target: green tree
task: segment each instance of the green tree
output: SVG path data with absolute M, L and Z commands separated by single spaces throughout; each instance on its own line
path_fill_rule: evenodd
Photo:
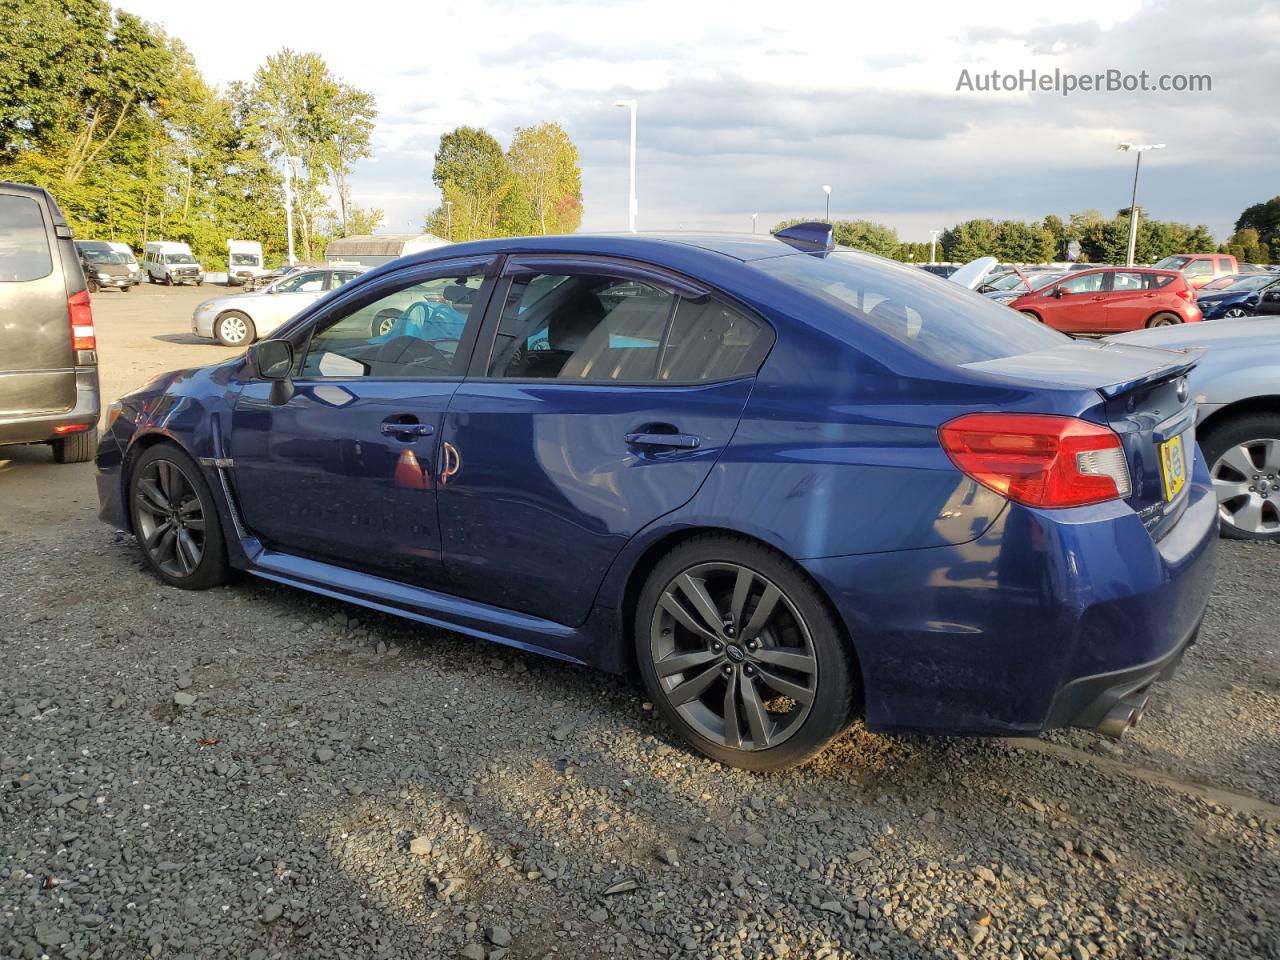
M 428 215 L 427 230 L 441 237 L 449 233 L 454 241 L 464 241 L 498 235 L 501 205 L 513 186 L 514 178 L 506 156 L 495 138 L 483 129 L 462 126 L 442 136 L 433 167 L 433 183 L 442 191 L 442 206 Z M 445 204 L 451 204 L 451 210 L 446 213 Z
M 582 221 L 581 172 L 577 148 L 559 123 L 545 123 L 535 126 L 517 128 L 507 155 L 510 169 L 519 187 L 510 193 L 507 204 L 528 205 L 527 214 L 513 210 L 504 212 L 503 221 L 514 233 L 548 234 L 574 232 Z
M 1235 230 L 1253 229 L 1257 231 L 1260 243 L 1266 244 L 1274 250 L 1280 242 L 1280 195 L 1266 201 L 1251 205 L 1245 209 L 1235 223 Z
M 1262 241 L 1258 230 L 1252 227 L 1248 227 L 1234 232 L 1224 245 L 1220 248 L 1222 252 L 1234 255 L 1238 261 L 1256 263 L 1269 263 L 1271 259 L 1271 247 Z
M 929 263 L 931 244 L 926 242 L 903 242 L 898 244 L 892 256 L 895 260 L 914 263 Z
M 991 219 L 975 219 L 960 223 L 943 232 L 940 237 L 944 260 L 952 262 L 963 263 L 980 257 L 996 255 L 999 241 L 996 225 Z
M 1057 244 L 1053 233 L 1042 225 L 1009 220 L 995 224 L 996 249 L 994 254 L 1003 261 L 1018 263 L 1039 263 L 1053 261 Z

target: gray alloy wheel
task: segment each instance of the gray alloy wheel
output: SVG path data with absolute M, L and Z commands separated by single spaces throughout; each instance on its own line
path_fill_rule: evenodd
M 1231 319 L 1242 318 L 1250 316 L 1248 311 L 1241 307 L 1235 306 L 1229 308 L 1223 313 L 1224 318 Z
M 204 556 L 206 543 L 206 518 L 204 508 L 192 480 L 175 460 L 157 457 L 142 465 L 135 486 L 136 523 L 139 540 L 152 562 L 160 571 L 175 579 L 190 577 L 199 567 Z
M 1211 473 L 1222 522 L 1238 531 L 1259 538 L 1273 537 L 1280 533 L 1280 439 L 1260 438 L 1237 444 L 1226 449 L 1213 464 Z
M 255 334 L 253 323 L 247 315 L 238 311 L 230 311 L 221 315 L 215 320 L 214 331 L 216 339 L 224 345 L 234 347 L 247 344 L 253 341 Z
M 678 573 L 662 590 L 650 624 L 648 649 L 661 694 L 680 717 L 709 742 L 735 750 L 754 751 L 779 746 L 803 726 L 815 701 L 818 685 L 818 659 L 810 630 L 795 603 L 773 581 L 745 566 L 730 562 L 699 563 Z

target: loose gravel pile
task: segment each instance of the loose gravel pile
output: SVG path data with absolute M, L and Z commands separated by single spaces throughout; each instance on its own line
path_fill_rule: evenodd
M 84 521 L 36 537 L 8 536 L 0 547 L 0 957 L 238 957 L 588 958 L 609 957 L 982 958 L 1280 958 L 1280 577 L 1280 551 L 1266 546 L 1223 544 L 1220 585 L 1202 637 L 1176 680 L 1161 689 L 1137 738 L 1117 748 L 1075 731 L 1028 743 L 884 738 L 856 728 L 813 765 L 769 778 L 730 770 L 691 753 L 657 720 L 635 684 L 414 625 L 249 578 L 201 595 L 166 589 L 139 567 L 130 540 Z

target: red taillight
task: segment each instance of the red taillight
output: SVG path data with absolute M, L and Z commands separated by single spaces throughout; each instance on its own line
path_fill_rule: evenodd
M 975 481 L 1016 502 L 1035 507 L 1070 507 L 1128 497 L 1130 486 L 1127 464 L 1119 436 L 1108 428 L 1075 418 L 1051 415 L 984 413 L 962 416 L 939 427 L 941 445 L 958 468 Z
M 68 300 L 68 309 L 72 335 L 72 345 L 74 350 L 96 350 L 96 340 L 89 294 L 85 289 L 70 296 Z
M 88 431 L 92 424 L 69 424 L 56 426 L 52 429 L 55 435 L 63 435 L 76 432 Z
M 1177 295 L 1190 303 L 1196 302 L 1197 298 L 1196 291 L 1192 288 L 1188 287 L 1184 287 L 1176 291 Z

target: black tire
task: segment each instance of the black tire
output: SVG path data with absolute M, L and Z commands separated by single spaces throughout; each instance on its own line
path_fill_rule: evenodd
M 98 429 L 95 427 L 88 430 L 69 434 L 51 442 L 55 462 L 61 464 L 86 462 L 93 459 L 98 446 L 99 438 Z
M 166 274 L 163 281 L 165 285 L 170 287 L 174 285 L 172 275 Z
M 387 308 L 377 312 L 371 322 L 370 336 L 375 337 L 383 336 L 391 331 L 402 316 L 402 311 L 394 308 Z
M 132 285 L 126 285 L 119 288 L 122 293 L 128 293 L 132 289 Z
M 99 284 L 95 278 L 90 277 L 86 279 L 86 288 L 88 292 L 92 294 L 98 292 L 100 288 Z
M 146 563 L 160 579 L 171 586 L 194 590 L 207 589 L 224 583 L 228 578 L 225 543 L 214 498 L 198 467 L 186 453 L 172 443 L 159 443 L 145 450 L 130 466 L 127 493 L 131 518 L 139 549 Z M 199 554 L 195 561 L 179 540 L 185 534 L 184 542 L 195 542 L 196 533 L 202 534 L 198 542 Z M 168 536 L 175 522 L 181 524 L 175 537 Z M 165 474 L 170 478 L 167 489 L 159 478 Z M 198 531 L 193 523 L 197 516 L 203 526 Z M 190 506 L 193 500 L 198 503 L 198 510 Z M 151 487 L 161 495 L 158 501 Z
M 247 346 L 256 340 L 256 330 L 252 320 L 246 313 L 232 310 L 219 315 L 214 321 L 213 330 L 215 338 L 224 346 L 235 347 Z M 237 339 L 233 334 L 242 328 L 244 334 Z M 224 321 L 226 327 L 224 331 Z
M 1242 540 L 1280 542 L 1280 476 L 1273 470 L 1260 469 L 1259 475 L 1267 485 L 1266 498 L 1247 490 L 1253 475 L 1218 463 L 1232 450 L 1243 447 L 1256 447 L 1261 441 L 1280 438 L 1280 413 L 1257 413 L 1238 416 L 1217 422 L 1200 436 L 1199 442 L 1207 464 L 1215 480 L 1215 493 L 1219 498 L 1222 536 Z M 1256 501 L 1265 500 L 1269 505 L 1261 505 L 1261 516 L 1274 530 L 1246 530 L 1234 522 L 1233 504 L 1243 504 L 1245 495 Z M 1239 498 L 1224 501 L 1218 480 L 1229 482 L 1244 482 Z
M 202 280 L 197 280 L 195 284 L 199 287 L 203 285 L 204 281 Z
M 1170 312 L 1162 312 L 1154 315 L 1147 322 L 1146 327 L 1151 328 L 1178 325 L 1184 321 L 1177 314 Z
M 656 710 L 696 749 L 730 766 L 757 771 L 775 771 L 801 763 L 821 751 L 849 726 L 857 688 L 848 641 L 823 595 L 794 564 L 767 547 L 742 537 L 705 535 L 684 542 L 660 560 L 647 579 L 637 603 L 634 632 L 639 669 Z M 677 579 L 694 579 L 728 623 L 717 629 L 718 640 L 694 632 L 685 625 L 691 607 L 679 600 L 685 618 L 673 617 L 670 604 Z M 777 593 L 766 623 L 746 637 L 772 588 Z M 679 706 L 672 703 L 671 693 L 687 683 L 701 691 Z M 736 586 L 744 572 L 748 577 L 736 630 L 730 610 L 738 603 Z M 668 666 L 660 679 L 658 662 L 669 663 L 676 657 L 696 657 L 699 661 L 677 671 Z M 791 670 L 784 658 L 808 664 L 799 672 Z M 777 684 L 780 680 L 796 692 L 794 700 Z M 728 734 L 731 699 L 734 735 Z

